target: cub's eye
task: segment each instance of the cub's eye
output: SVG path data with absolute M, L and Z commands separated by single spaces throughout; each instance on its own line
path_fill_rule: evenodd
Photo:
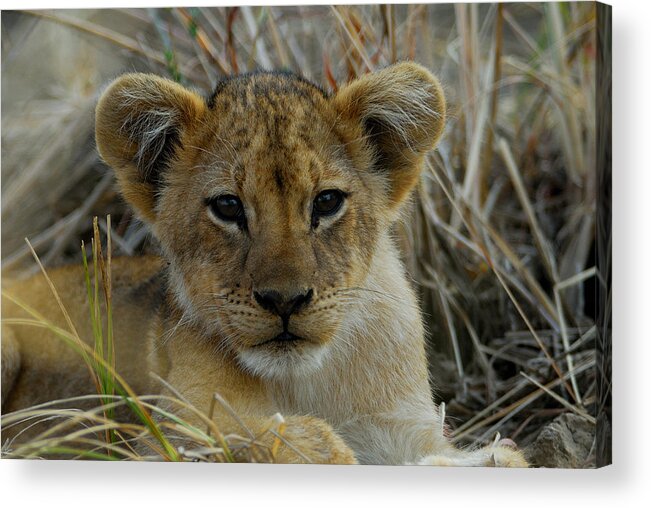
M 333 189 L 322 191 L 317 195 L 313 203 L 313 215 L 322 217 L 335 214 L 341 207 L 345 197 L 343 192 Z
M 216 197 L 206 199 L 206 204 L 210 209 L 214 215 L 222 220 L 230 222 L 239 222 L 243 221 L 245 217 L 244 212 L 244 207 L 241 201 L 237 196 L 231 195 L 223 195 Z

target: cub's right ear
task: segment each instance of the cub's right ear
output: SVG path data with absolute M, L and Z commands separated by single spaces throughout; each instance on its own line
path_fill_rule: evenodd
M 115 171 L 122 194 L 144 219 L 150 222 L 155 221 L 155 208 L 156 194 L 164 181 L 165 173 L 171 165 L 178 151 L 201 119 L 208 107 L 202 97 L 172 81 L 151 74 L 125 74 L 111 83 L 99 100 L 96 110 L 95 130 L 97 147 L 100 155 Z

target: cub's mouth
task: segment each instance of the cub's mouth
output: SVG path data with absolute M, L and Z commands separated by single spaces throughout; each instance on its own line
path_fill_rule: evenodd
M 240 362 L 245 369 L 257 376 L 269 378 L 283 378 L 296 375 L 309 375 L 320 368 L 326 355 L 327 345 L 313 338 L 303 337 L 285 330 L 272 337 L 239 349 L 237 353 Z
M 255 345 L 254 347 L 258 347 L 272 345 L 291 345 L 299 343 L 307 340 L 290 332 L 285 330 L 274 337 L 270 339 L 266 340 Z

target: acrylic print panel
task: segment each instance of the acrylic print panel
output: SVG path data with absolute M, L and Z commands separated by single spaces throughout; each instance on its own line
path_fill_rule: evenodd
M 9 11 L 2 12 L 2 457 L 29 458 L 589 468 L 610 464 L 610 234 L 610 8 L 600 3 L 555 3 L 396 5 Z

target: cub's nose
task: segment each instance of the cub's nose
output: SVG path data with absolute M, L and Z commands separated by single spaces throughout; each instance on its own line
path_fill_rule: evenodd
M 306 292 L 292 295 L 285 295 L 275 290 L 254 291 L 254 297 L 261 307 L 279 316 L 286 322 L 291 314 L 295 313 L 309 304 L 313 296 L 313 290 L 309 288 Z

